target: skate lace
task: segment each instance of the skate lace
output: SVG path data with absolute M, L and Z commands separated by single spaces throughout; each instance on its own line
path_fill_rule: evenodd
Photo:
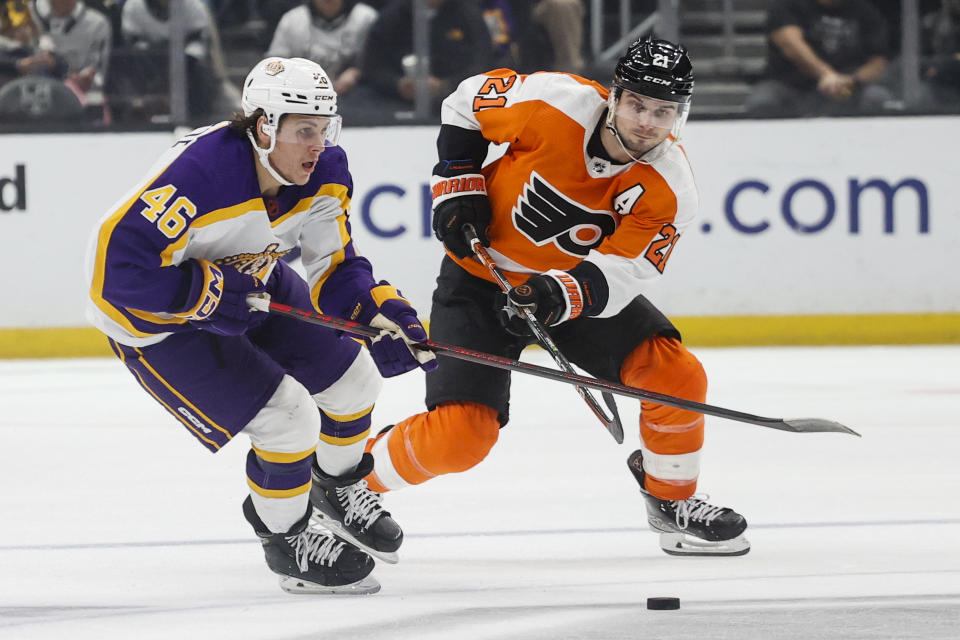
M 299 569 L 303 572 L 309 570 L 310 560 L 317 564 L 324 564 L 330 567 L 338 559 L 345 545 L 326 532 L 321 533 L 313 532 L 308 529 L 294 536 L 289 536 L 285 539 L 294 549 Z
M 362 480 L 346 487 L 338 487 L 336 491 L 341 504 L 345 504 L 346 508 L 344 516 L 344 523 L 349 525 L 356 521 L 364 529 L 368 528 L 383 512 L 381 505 L 382 499 L 380 495 L 368 489 L 366 480 Z
M 700 521 L 708 525 L 723 512 L 724 508 L 712 505 L 706 502 L 709 496 L 704 495 L 702 499 L 694 496 L 686 500 L 674 501 L 676 513 L 676 524 L 681 529 L 686 529 L 690 521 Z

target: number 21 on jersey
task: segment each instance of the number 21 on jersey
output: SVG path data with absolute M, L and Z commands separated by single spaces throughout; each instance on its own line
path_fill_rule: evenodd
M 663 273 L 667 261 L 676 243 L 680 236 L 675 226 L 669 223 L 665 223 L 662 227 L 659 233 L 659 237 L 653 240 L 645 253 L 645 258 L 661 273 Z
M 517 80 L 517 76 L 514 75 L 507 78 L 495 77 L 487 77 L 473 100 L 473 111 L 477 112 L 486 108 L 501 107 L 505 106 L 507 102 L 507 98 L 503 94 L 507 93 Z

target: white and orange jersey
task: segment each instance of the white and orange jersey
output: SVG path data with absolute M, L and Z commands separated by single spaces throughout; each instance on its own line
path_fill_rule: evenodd
M 504 156 L 482 169 L 493 214 L 488 232 L 491 254 L 515 286 L 533 274 L 553 269 L 569 270 L 584 259 L 596 265 L 605 275 L 610 293 L 605 308 L 595 315 L 608 318 L 621 310 L 642 291 L 641 281 L 660 276 L 679 237 L 695 216 L 700 202 L 689 163 L 680 145 L 675 144 L 650 162 L 619 165 L 589 154 L 587 146 L 605 109 L 609 90 L 594 82 L 570 74 L 549 72 L 522 75 L 505 68 L 465 79 L 443 103 L 442 124 L 477 131 L 489 142 L 510 144 Z M 461 267 L 479 278 L 493 280 L 485 268 L 472 258 L 460 259 L 450 255 Z

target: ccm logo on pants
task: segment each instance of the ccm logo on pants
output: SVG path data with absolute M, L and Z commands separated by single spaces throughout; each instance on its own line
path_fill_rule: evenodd
M 207 426 L 182 405 L 176 411 L 189 420 L 194 426 L 202 430 L 203 432 L 208 434 L 213 432 Z

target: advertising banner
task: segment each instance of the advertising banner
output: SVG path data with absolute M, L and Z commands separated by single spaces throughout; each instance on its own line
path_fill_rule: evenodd
M 684 131 L 684 143 L 701 190 L 700 219 L 680 239 L 661 281 L 637 292 L 646 293 L 670 316 L 789 315 L 892 313 L 915 314 L 960 312 L 960 258 L 953 245 L 960 241 L 960 186 L 952 155 L 960 143 L 960 117 L 776 120 L 770 121 L 691 122 Z M 137 181 L 176 137 L 167 133 L 135 134 L 18 135 L 0 136 L 0 232 L 6 243 L 0 262 L 7 277 L 0 328 L 84 327 L 83 259 L 87 240 L 99 217 Z M 355 184 L 350 221 L 358 248 L 373 261 L 376 276 L 394 282 L 425 315 L 443 250 L 431 232 L 429 178 L 436 156 L 436 127 L 350 128 L 348 122 L 340 141 L 347 152 Z

